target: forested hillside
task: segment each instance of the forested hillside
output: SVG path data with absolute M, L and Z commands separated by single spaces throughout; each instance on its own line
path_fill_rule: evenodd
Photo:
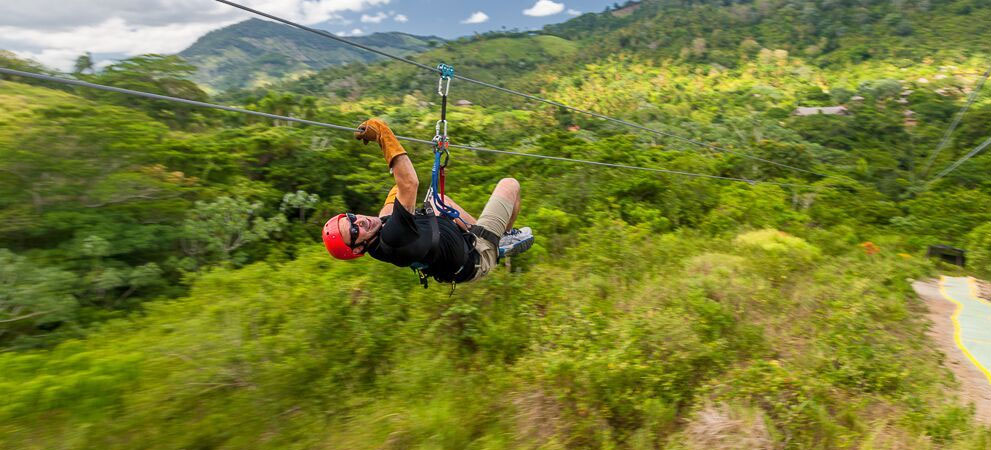
M 935 174 L 988 138 L 991 97 L 980 92 L 944 150 L 929 163 L 940 140 L 991 60 L 990 4 L 981 0 L 765 2 L 643 2 L 577 18 L 539 33 L 496 33 L 451 41 L 412 58 L 425 64 L 452 63 L 461 74 L 617 117 L 718 148 L 634 129 L 453 80 L 451 100 L 471 100 L 449 109 L 451 142 L 522 152 L 754 180 L 748 184 L 453 149 L 447 184 L 450 196 L 477 213 L 500 177 L 517 177 L 524 191 L 519 223 L 535 229 L 535 247 L 478 283 L 422 289 L 411 271 L 371 261 L 342 262 L 330 258 L 319 242 L 322 223 L 339 211 L 376 212 L 393 182 L 378 150 L 337 131 L 0 75 L 0 397 L 0 448 L 984 448 L 991 446 L 991 430 L 978 422 L 926 333 L 925 306 L 911 293 L 910 280 L 961 270 L 925 258 L 927 244 L 949 244 L 969 249 L 967 274 L 991 276 L 991 156 L 981 153 L 933 183 Z M 430 139 L 439 113 L 435 75 L 395 62 L 332 68 L 266 89 L 228 91 L 213 97 L 189 79 L 195 68 L 178 56 L 145 55 L 78 78 L 98 83 L 350 126 L 380 116 L 402 135 Z M 430 148 L 408 144 L 423 187 L 430 175 Z M 42 66 L 0 52 L 0 67 L 46 72 Z M 844 106 L 845 114 L 795 114 L 798 107 Z M 772 165 L 746 156 L 777 161 L 809 172 Z
M 290 77 L 296 77 L 331 66 L 339 66 L 354 62 L 370 62 L 382 59 L 382 57 L 341 43 L 284 25 L 259 19 L 251 19 L 206 34 L 179 55 L 197 68 L 192 79 L 216 91 L 263 86 Z M 352 41 L 394 54 L 403 55 L 421 52 L 444 41 L 437 37 L 423 37 L 393 32 L 351 37 Z

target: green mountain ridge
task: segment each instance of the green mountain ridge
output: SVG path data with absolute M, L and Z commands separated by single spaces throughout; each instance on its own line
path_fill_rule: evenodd
M 374 62 L 384 57 L 329 39 L 285 25 L 258 19 L 250 19 L 227 27 L 209 32 L 178 54 L 198 69 L 192 80 L 215 91 L 243 88 L 260 87 L 282 79 L 295 77 L 328 67 L 358 62 Z M 351 41 L 402 56 L 424 51 L 444 39 L 432 36 L 417 36 L 396 32 L 348 37 Z
M 563 23 L 548 25 L 543 32 L 588 44 L 584 54 L 590 59 L 603 58 L 618 48 L 651 57 L 674 58 L 688 62 L 715 63 L 728 67 L 736 66 L 742 53 L 753 51 L 755 45 L 785 50 L 793 55 L 810 59 L 820 65 L 840 65 L 877 59 L 891 59 L 906 64 L 924 57 L 970 55 L 991 50 L 991 45 L 986 38 L 990 3 L 985 0 L 928 1 L 912 2 L 883 0 L 772 1 L 699 1 L 656 0 L 637 3 L 624 14 L 586 14 Z

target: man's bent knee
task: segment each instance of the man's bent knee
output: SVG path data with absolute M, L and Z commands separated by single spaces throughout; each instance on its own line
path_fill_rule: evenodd
M 494 192 L 494 194 L 507 199 L 514 200 L 519 197 L 520 189 L 520 184 L 515 178 L 503 178 L 498 183 Z
M 500 180 L 498 184 L 500 186 L 511 187 L 517 189 L 521 188 L 519 182 L 514 178 L 508 177 Z

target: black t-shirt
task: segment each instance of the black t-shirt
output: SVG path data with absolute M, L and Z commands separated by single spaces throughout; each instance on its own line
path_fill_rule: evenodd
M 396 198 L 391 216 L 381 218 L 383 222 L 378 238 L 370 244 L 367 253 L 375 259 L 406 268 L 416 262 L 428 266 L 422 272 L 444 282 L 456 281 L 460 282 L 472 279 L 475 273 L 475 257 L 460 228 L 450 219 L 442 216 L 434 219 L 425 215 L 411 214 Z M 432 248 L 432 238 L 431 223 L 435 219 L 440 235 L 436 248 Z

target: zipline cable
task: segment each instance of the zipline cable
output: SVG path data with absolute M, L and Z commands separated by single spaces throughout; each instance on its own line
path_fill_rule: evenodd
M 926 166 L 922 172 L 923 176 L 927 176 L 933 164 L 940 153 L 948 143 L 953 132 L 976 99 L 983 86 L 991 74 L 991 66 L 985 72 L 980 80 L 975 87 L 968 100 L 954 118 L 950 125 L 945 132 L 941 140 L 936 149 L 933 153 L 927 160 Z
M 339 37 L 331 33 L 296 23 L 255 9 L 236 3 L 226 0 L 215 0 L 221 3 L 258 15 L 262 16 L 281 23 L 328 38 L 374 53 L 428 70 L 433 72 L 437 72 L 436 68 L 399 56 L 395 55 Z
M 453 77 L 464 81 L 547 104 L 617 123 L 714 150 L 769 164 L 826 178 L 828 175 L 747 154 L 671 133 L 658 130 L 624 120 L 585 110 L 504 87 L 459 75 Z M 323 36 L 345 44 L 359 48 L 436 73 L 437 69 L 424 64 L 363 45 L 340 37 L 328 32 L 303 25 L 227 0 L 214 0 L 216 1 L 296 28 Z
M 203 107 L 251 115 L 343 131 L 356 132 L 356 128 L 267 113 L 162 95 L 109 86 L 52 76 L 27 72 L 0 67 L 0 73 L 106 91 Z M 653 168 L 545 155 L 518 152 L 463 145 L 450 144 L 451 147 L 480 152 L 494 153 L 551 160 L 606 167 L 645 171 L 702 178 L 716 179 L 754 184 L 770 184 L 785 187 L 796 187 L 809 188 L 813 186 L 803 184 L 762 181 L 665 169 Z M 402 136 L 395 136 L 399 139 L 433 146 L 432 141 Z
M 945 169 L 935 176 L 928 184 L 934 183 L 941 178 L 947 175 L 972 157 L 979 153 L 991 144 L 991 138 L 989 138 L 973 149 L 967 154 Z

